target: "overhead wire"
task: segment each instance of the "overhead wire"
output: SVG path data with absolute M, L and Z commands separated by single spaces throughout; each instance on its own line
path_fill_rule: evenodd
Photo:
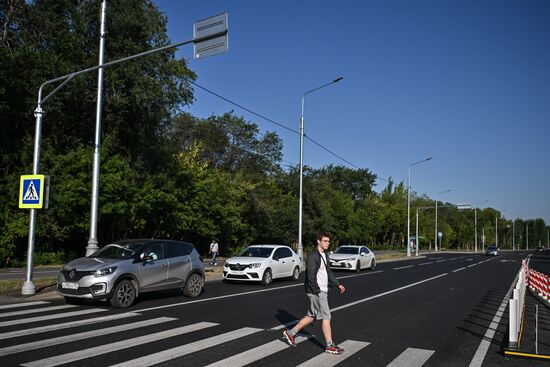
M 282 128 L 286 130 L 299 135 L 299 131 L 288 127 L 269 118 L 252 110 L 217 93 L 207 88 L 200 85 L 193 80 L 187 78 L 188 82 L 202 90 L 217 97 L 218 98 L 224 100 L 224 101 L 250 113 L 251 114 Z M 340 160 L 357 169 L 361 170 L 362 168 L 352 163 L 346 159 L 337 154 L 326 147 L 312 138 L 311 138 L 304 133 L 304 137 L 319 147 Z M 376 174 L 378 180 L 379 179 L 388 182 L 390 182 L 383 178 Z

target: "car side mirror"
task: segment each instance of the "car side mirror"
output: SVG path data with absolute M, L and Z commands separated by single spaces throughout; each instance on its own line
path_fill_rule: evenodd
M 141 260 L 141 261 L 143 264 L 144 265 L 149 261 L 153 260 L 153 257 L 150 255 L 145 255 Z
M 335 252 L 331 251 L 330 250 L 329 254 L 333 254 Z
M 364 252 L 360 253 L 361 256 L 365 256 L 368 255 Z

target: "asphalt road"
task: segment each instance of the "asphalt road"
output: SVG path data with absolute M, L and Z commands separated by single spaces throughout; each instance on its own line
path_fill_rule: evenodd
M 112 366 L 204 366 L 208 365 L 233 366 L 247 365 L 256 366 L 392 366 L 544 366 L 546 362 L 505 358 L 500 351 L 506 340 L 507 298 L 525 253 L 505 253 L 497 257 L 468 254 L 440 254 L 406 261 L 381 263 L 374 271 L 366 271 L 358 274 L 338 272 L 337 276 L 347 289 L 346 294 L 330 294 L 334 340 L 347 350 L 342 356 L 334 356 L 323 353 L 323 338 L 319 322 L 306 329 L 300 344 L 293 349 L 281 341 L 281 328 L 303 316 L 307 303 L 302 282 L 277 281 L 267 288 L 256 284 L 209 282 L 203 294 L 197 299 L 189 300 L 176 291 L 145 295 L 129 310 L 116 310 L 101 302 L 68 307 L 60 299 L 32 305 L 23 303 L 0 306 L 0 366 Z

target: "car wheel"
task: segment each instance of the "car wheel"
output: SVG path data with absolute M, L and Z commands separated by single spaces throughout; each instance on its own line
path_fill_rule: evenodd
M 111 305 L 117 308 L 126 308 L 132 305 L 136 297 L 136 290 L 134 284 L 129 280 L 121 280 L 116 286 L 113 291 L 113 295 L 111 296 L 110 301 Z
M 269 285 L 272 281 L 272 274 L 270 269 L 269 268 L 265 270 L 263 275 L 262 277 L 261 284 L 265 286 Z
M 296 266 L 293 271 L 292 277 L 292 281 L 293 280 L 295 281 L 299 279 L 300 274 L 300 270 L 298 266 Z
M 373 257 L 372 261 L 371 259 L 370 270 L 374 270 L 376 266 L 376 261 Z
M 359 259 L 356 264 L 356 268 L 355 270 L 356 272 L 360 272 L 361 270 L 361 264 Z
M 200 295 L 202 291 L 203 287 L 204 284 L 203 279 L 199 274 L 195 273 L 193 273 L 189 278 L 186 283 L 183 289 L 183 292 L 186 297 L 194 298 Z
M 70 297 L 64 297 L 65 303 L 75 305 L 82 305 L 84 300 L 80 298 Z

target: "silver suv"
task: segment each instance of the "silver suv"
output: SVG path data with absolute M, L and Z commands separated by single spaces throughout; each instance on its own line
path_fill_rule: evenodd
M 182 288 L 185 296 L 196 297 L 200 295 L 203 289 L 205 276 L 203 261 L 193 244 L 186 242 L 154 239 L 119 240 L 100 249 L 88 257 L 79 258 L 71 261 L 62 267 L 57 278 L 57 292 L 64 297 L 67 303 L 80 303 L 85 299 L 109 300 L 114 307 L 123 308 L 131 306 L 138 295 L 145 292 L 176 288 Z

